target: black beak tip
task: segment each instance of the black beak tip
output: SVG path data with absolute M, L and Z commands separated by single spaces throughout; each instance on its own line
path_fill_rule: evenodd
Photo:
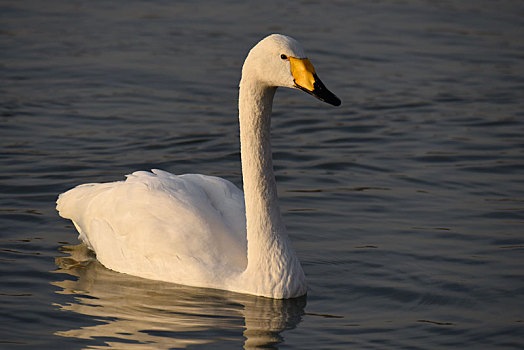
M 339 106 L 341 105 L 341 101 L 339 98 L 324 87 L 323 89 L 315 89 L 312 93 L 312 95 L 316 97 L 320 100 L 334 106 Z
M 319 99 L 334 106 L 340 106 L 341 104 L 341 100 L 335 95 L 325 87 L 325 86 L 315 73 L 314 78 L 315 76 L 314 90 L 310 93 Z
M 328 100 L 325 100 L 325 102 L 330 104 L 334 106 L 339 106 L 341 105 L 341 101 L 338 97 L 333 94 L 332 93 L 332 97 Z

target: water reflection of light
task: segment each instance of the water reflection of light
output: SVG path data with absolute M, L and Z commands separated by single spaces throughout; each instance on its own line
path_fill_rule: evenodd
M 196 288 L 148 280 L 114 272 L 105 268 L 90 256 L 83 245 L 66 248 L 71 256 L 57 258 L 58 272 L 76 276 L 75 280 L 67 279 L 51 283 L 63 289 L 58 293 L 74 295 L 74 301 L 66 304 L 58 304 L 61 310 L 70 311 L 91 316 L 103 323 L 95 325 L 56 332 L 57 335 L 82 339 L 97 339 L 112 347 L 123 347 L 127 349 L 142 348 L 150 346 L 156 349 L 166 349 L 221 341 L 244 342 L 244 348 L 265 347 L 283 342 L 282 331 L 295 328 L 302 318 L 306 301 L 305 297 L 288 300 L 277 300 L 215 290 Z

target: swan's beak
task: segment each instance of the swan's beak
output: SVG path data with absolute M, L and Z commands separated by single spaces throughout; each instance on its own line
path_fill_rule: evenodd
M 341 100 L 335 95 L 329 91 L 318 77 L 312 64 L 307 58 L 301 58 L 288 57 L 291 65 L 291 72 L 294 78 L 295 87 L 306 92 L 327 103 L 337 106 L 341 105 Z

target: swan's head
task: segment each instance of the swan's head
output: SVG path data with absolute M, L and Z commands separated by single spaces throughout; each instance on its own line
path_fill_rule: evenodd
M 279 87 L 279 86 L 298 89 L 308 93 L 327 103 L 337 106 L 341 105 L 341 100 L 327 89 L 317 75 L 313 66 L 307 57 L 303 48 L 295 39 L 281 34 L 274 34 L 265 38 L 252 48 L 245 61 L 242 72 L 242 79 L 254 80 L 258 83 L 268 86 Z

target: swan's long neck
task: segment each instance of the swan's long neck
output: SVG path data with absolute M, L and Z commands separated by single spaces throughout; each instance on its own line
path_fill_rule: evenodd
M 248 261 L 252 261 L 253 254 L 262 248 L 268 248 L 279 235 L 284 234 L 285 228 L 282 222 L 279 208 L 276 183 L 273 171 L 272 156 L 270 140 L 270 128 L 272 103 L 276 88 L 272 87 L 263 87 L 243 81 L 240 88 L 239 111 L 242 167 L 248 237 Z
M 281 217 L 278 200 L 276 183 L 273 171 L 272 156 L 270 140 L 270 129 L 272 104 L 276 87 L 262 86 L 255 81 L 243 78 L 240 85 L 239 102 L 239 111 L 242 169 L 246 212 L 248 265 L 245 274 L 257 279 L 259 284 L 268 288 L 298 288 L 294 286 L 285 286 L 281 285 L 289 282 L 290 275 L 298 276 L 303 280 L 303 272 L 288 239 Z

